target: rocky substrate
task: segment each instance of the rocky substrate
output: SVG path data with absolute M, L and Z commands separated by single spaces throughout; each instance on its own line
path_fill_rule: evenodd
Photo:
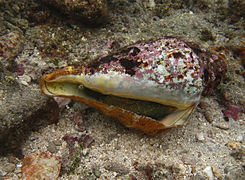
M 206 179 L 245 179 L 245 165 L 244 161 L 245 149 L 244 141 L 245 123 L 245 96 L 244 69 L 245 65 L 244 0 L 235 0 L 218 2 L 205 0 L 200 1 L 130 0 L 93 1 L 90 5 L 82 0 L 72 4 L 65 4 L 61 1 L 55 0 L 50 4 L 45 1 L 30 0 L 10 1 L 0 0 L 0 156 L 0 179 L 18 179 L 30 177 L 31 174 L 46 176 L 59 179 Z M 202 98 L 200 103 L 188 122 L 184 127 L 165 131 L 157 136 L 149 136 L 135 130 L 127 129 L 116 121 L 102 115 L 95 110 L 83 104 L 66 99 L 56 98 L 48 98 L 41 94 L 39 87 L 39 80 L 42 75 L 69 65 L 77 66 L 86 61 L 92 61 L 100 56 L 104 56 L 120 48 L 138 41 L 161 37 L 172 36 L 197 44 L 200 48 L 215 51 L 226 59 L 228 70 L 222 84 L 218 86 L 211 95 Z M 74 13 L 74 9 L 83 11 L 91 6 L 89 13 L 81 12 L 81 17 Z M 90 17 L 101 13 L 104 18 Z M 45 172 L 45 168 L 50 170 L 50 174 Z

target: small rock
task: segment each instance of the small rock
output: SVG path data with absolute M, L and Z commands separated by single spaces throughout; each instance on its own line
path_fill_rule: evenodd
M 57 103 L 61 111 L 62 110 L 66 107 L 64 106 L 68 105 L 71 101 L 71 99 L 69 98 L 55 97 L 54 98 L 54 99 Z
M 212 167 L 211 166 L 207 166 L 203 171 L 205 174 L 206 172 L 207 177 L 208 175 L 209 180 L 214 180 L 214 175 L 212 169 Z
M 58 0 L 41 0 L 48 5 L 54 6 L 58 9 L 63 13 L 74 19 L 77 19 L 85 23 L 92 24 L 99 24 L 104 23 L 104 22 L 107 18 L 108 14 L 107 1 L 105 0 L 95 0 L 91 1 L 83 0 L 70 1 Z
M 240 150 L 234 151 L 231 153 L 229 154 L 236 160 L 242 160 L 243 158 L 243 154 L 244 156 L 245 152 L 239 149 Z
M 228 123 L 229 122 L 215 122 L 214 125 L 216 127 L 223 130 L 227 130 L 231 128 L 230 127 Z
M 127 168 L 122 164 L 115 162 L 110 162 L 105 165 L 105 169 L 109 171 L 113 171 L 116 172 L 121 175 L 124 175 L 129 173 L 129 169 Z
M 81 132 L 85 131 L 85 126 L 83 120 L 83 115 L 80 113 L 75 113 L 73 117 L 72 116 L 72 120 L 73 120 L 75 124 L 75 128 L 76 130 Z
M 76 141 L 78 141 L 78 138 L 74 136 L 68 134 L 68 135 L 63 136 L 62 139 L 66 142 L 68 146 L 73 147 L 74 146 Z
M 223 179 L 222 175 L 220 171 L 216 166 L 212 166 L 212 170 L 215 177 L 219 179 Z
M 198 141 L 203 142 L 205 139 L 204 135 L 201 131 L 201 133 L 196 134 L 196 137 Z
M 57 153 L 58 150 L 55 144 L 53 143 L 55 142 L 49 142 L 48 145 L 47 150 L 51 153 Z
M 61 146 L 62 145 L 62 141 L 60 140 L 54 140 L 53 143 L 57 146 Z
M 83 156 L 85 156 L 89 153 L 89 149 L 88 148 L 84 148 L 82 151 Z
M 85 136 L 82 141 L 85 148 L 86 147 L 87 147 L 91 145 L 94 141 L 94 139 L 89 135 L 85 135 Z
M 22 171 L 23 175 L 23 179 L 57 179 L 59 175 L 61 166 L 61 164 L 57 158 L 49 154 L 43 152 L 39 154 L 29 154 L 29 156 L 25 157 L 23 161 Z
M 28 86 L 31 81 L 31 77 L 26 75 L 23 75 L 18 77 L 18 82 L 26 86 Z
M 219 107 L 218 102 L 210 98 L 203 98 L 200 103 L 200 107 L 204 109 L 204 115 L 206 119 L 209 123 L 213 123 L 214 121 L 216 122 L 223 121 L 223 115 L 222 111 L 217 107 Z
M 14 31 L 12 32 L 7 34 L 0 37 L 0 57 L 3 56 L 1 57 L 5 58 L 9 60 L 9 59 L 13 58 L 18 55 L 18 53 L 22 51 L 23 47 L 23 36 L 18 31 Z
M 237 150 L 241 149 L 241 144 L 238 142 L 228 142 L 227 145 L 227 147 L 234 149 L 232 150 Z
M 244 137 L 243 135 L 238 135 L 236 139 L 236 141 L 241 142 L 243 141 Z
M 1 164 L 0 173 L 1 174 L 4 176 L 14 171 L 14 170 L 16 166 L 14 163 L 3 163 L 5 164 Z
M 187 154 L 181 157 L 183 158 L 181 159 L 184 164 L 189 165 L 195 165 L 197 162 L 197 160 L 193 154 Z

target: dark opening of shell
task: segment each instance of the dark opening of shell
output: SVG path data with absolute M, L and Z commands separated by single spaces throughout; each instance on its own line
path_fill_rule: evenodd
M 87 88 L 81 85 L 75 83 L 67 82 L 46 82 L 46 88 L 51 94 L 55 93 L 52 91 L 59 91 L 59 92 L 63 91 L 67 95 L 71 94 L 72 96 L 97 102 L 113 107 L 118 107 L 126 111 L 132 112 L 140 116 L 144 116 L 149 117 L 155 120 L 160 121 L 166 116 L 176 110 L 176 108 L 174 107 L 168 106 L 153 102 L 141 100 L 138 100 L 126 98 L 110 95 L 105 95 Z
M 165 106 L 161 104 L 153 102 L 147 101 L 124 98 L 116 96 L 110 95 L 105 95 L 87 88 L 83 87 L 83 90 L 86 95 L 90 97 L 95 99 L 96 101 L 101 102 L 110 106 L 114 106 L 128 111 L 133 112 L 139 115 L 144 116 L 150 117 L 158 121 L 162 120 L 165 116 L 177 109 L 169 106 Z

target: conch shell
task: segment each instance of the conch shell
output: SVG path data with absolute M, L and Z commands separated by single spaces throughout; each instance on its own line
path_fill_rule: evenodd
M 161 39 L 138 43 L 123 48 L 112 54 L 86 64 L 80 67 L 68 67 L 43 76 L 40 82 L 42 91 L 45 95 L 53 97 L 67 97 L 86 104 L 100 111 L 105 115 L 118 120 L 127 127 L 141 130 L 148 134 L 153 135 L 160 132 L 165 129 L 182 126 L 187 121 L 199 102 L 203 89 L 203 77 L 204 73 L 198 56 L 188 44 L 178 39 L 169 37 L 165 37 Z

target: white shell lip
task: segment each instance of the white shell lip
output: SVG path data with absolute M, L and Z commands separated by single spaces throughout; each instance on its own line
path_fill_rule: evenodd
M 191 106 L 199 101 L 201 94 L 199 93 L 191 94 L 187 94 L 183 89 L 175 90 L 170 90 L 165 88 L 165 87 L 155 83 L 154 81 L 140 81 L 140 82 L 136 79 L 127 75 L 122 76 L 121 74 L 112 74 L 114 75 L 106 74 L 96 74 L 94 75 L 81 75 L 82 83 L 84 86 L 92 90 L 105 94 L 118 96 L 126 98 L 130 98 L 140 100 L 144 100 L 158 103 L 175 107 L 179 109 L 184 109 Z
M 81 74 L 77 75 L 70 75 L 60 76 L 54 79 L 50 80 L 50 82 L 71 82 L 82 85 L 89 89 L 108 95 L 112 95 L 121 97 L 154 102 L 159 103 L 165 105 L 176 107 L 179 109 L 186 109 L 194 104 L 198 103 L 201 95 L 197 93 L 193 95 L 187 94 L 183 89 L 175 90 L 169 90 L 158 84 L 155 84 L 154 81 L 139 81 L 133 77 L 125 74 L 124 76 L 115 72 L 114 74 L 103 74 L 85 75 Z

